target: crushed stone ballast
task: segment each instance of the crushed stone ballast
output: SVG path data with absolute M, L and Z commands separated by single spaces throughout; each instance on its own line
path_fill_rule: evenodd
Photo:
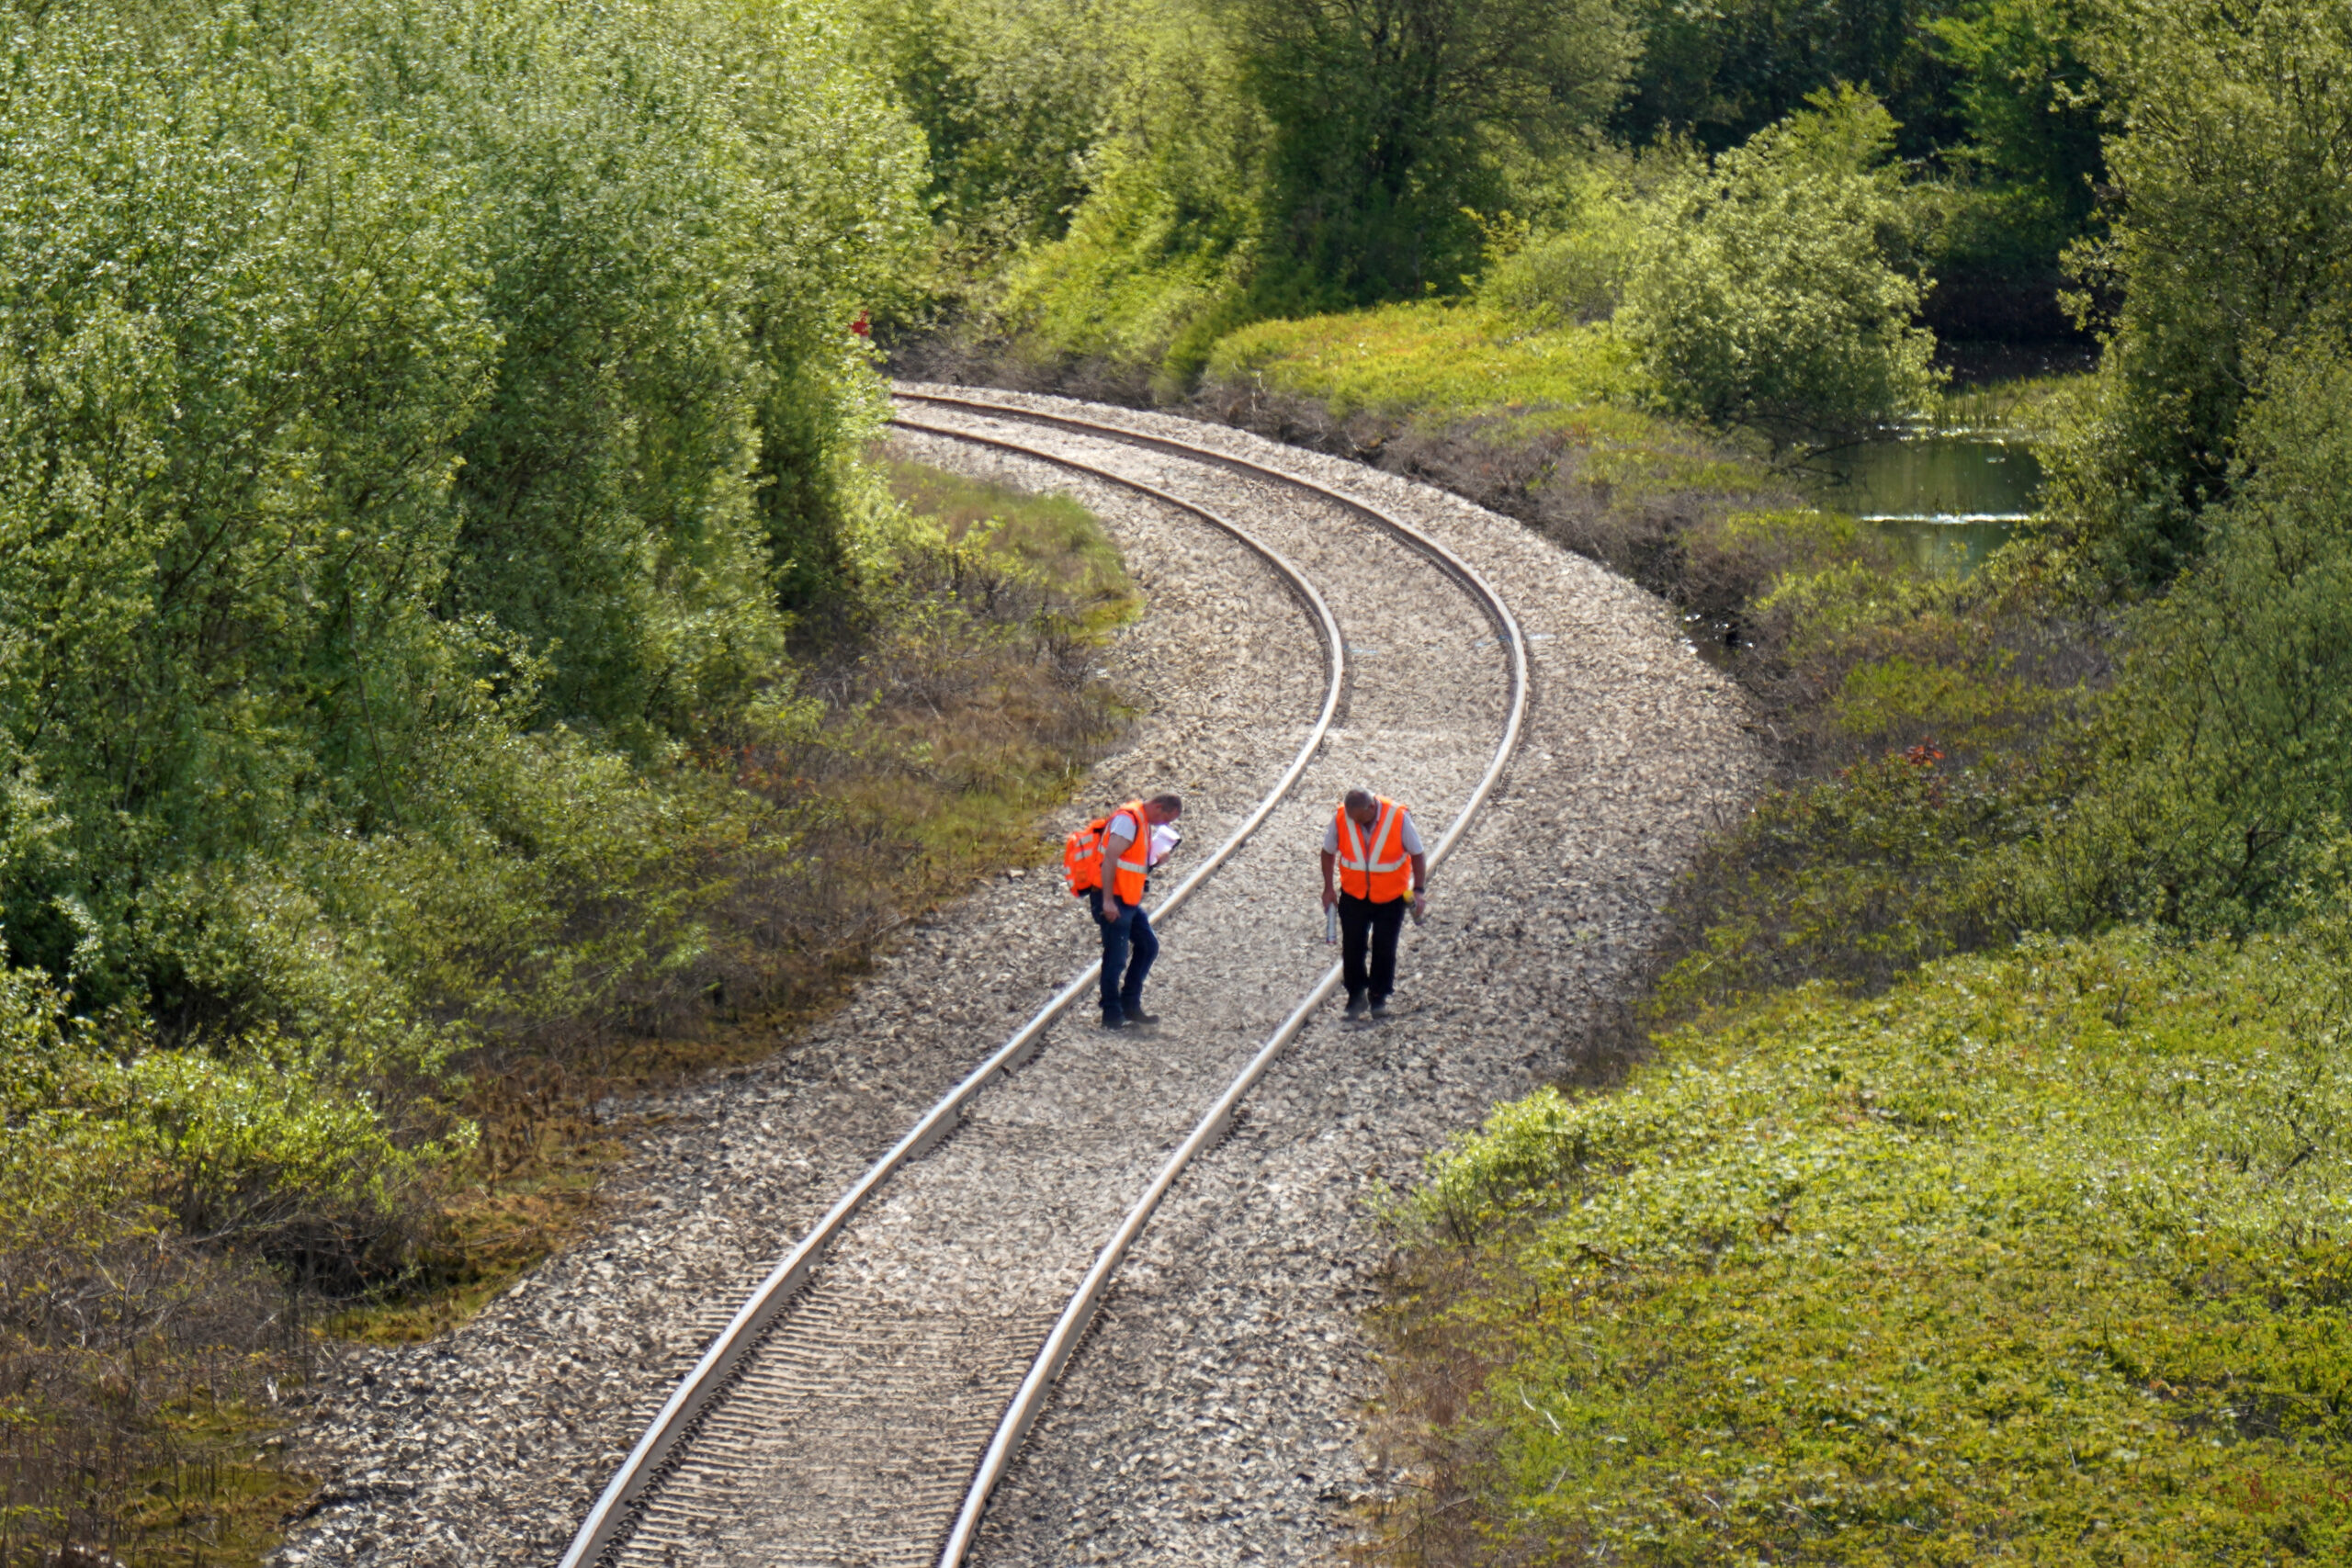
M 1298 761 L 1341 670 L 1338 704 L 1306 773 L 1168 927 L 1148 999 L 1165 1025 L 1114 1033 L 1057 1021 L 1026 1064 L 968 1097 L 946 1136 L 879 1183 L 666 1459 L 613 1559 L 634 1563 L 934 1565 L 963 1517 L 972 1568 L 1092 1562 L 1142 1568 L 1337 1562 L 1409 1478 L 1380 1455 L 1378 1364 L 1363 1332 L 1390 1245 L 1365 1198 L 1415 1181 L 1426 1152 L 1505 1099 L 1577 1068 L 1581 1023 L 1626 993 L 1675 874 L 1764 775 L 1736 690 L 1697 658 L 1659 601 L 1510 520 L 1411 479 L 1175 416 L 1017 392 L 912 386 L 902 413 L 961 435 L 897 433 L 907 456 L 982 479 L 1072 493 L 1117 539 L 1147 608 L 1100 651 L 1101 673 L 1145 703 L 1129 735 L 1049 825 L 1057 835 L 1119 800 L 1173 787 L 1186 795 L 1184 858 L 1233 834 Z M 295 1461 L 324 1483 L 272 1562 L 275 1568 L 554 1568 L 636 1445 L 761 1287 L 870 1171 L 1095 955 L 1087 922 L 1053 872 L 1012 870 L 910 924 L 835 1010 L 781 1038 L 771 1058 L 606 1105 L 633 1150 L 606 1178 L 599 1234 L 542 1263 L 463 1326 L 425 1344 L 338 1346 L 298 1401 Z M 1426 825 L 1455 818 L 1490 772 L 1524 660 L 1521 743 L 1433 884 L 1434 913 L 1404 944 L 1390 1020 L 1364 1028 L 1311 1009 L 1287 1048 L 1257 1059 L 1329 972 L 1314 855 L 1339 793 L 1359 784 L 1409 802 Z M 1363 499 L 1442 546 L 1507 601 L 1519 629 L 1509 638 L 1462 579 L 1345 503 Z M 1208 507 L 1289 560 L 1323 598 L 1337 636 L 1266 558 L 1170 502 Z M 1095 1314 L 1056 1379 L 1039 1357 L 1093 1275 Z M 1223 1129 L 1219 1100 L 1252 1078 Z
M 894 1338 L 871 1299 L 848 1313 L 813 1296 L 819 1265 L 878 1190 L 964 1123 L 976 1096 L 1033 1058 L 1056 1019 L 1095 983 L 1099 963 L 1080 974 L 921 1119 L 848 1192 L 738 1309 L 656 1416 L 595 1503 L 561 1566 L 665 1561 L 681 1550 L 727 1552 L 729 1519 L 761 1512 L 758 1501 L 739 1495 L 797 1480 L 802 1465 L 770 1450 L 799 1447 L 817 1406 L 855 1406 L 870 1381 L 859 1357 L 841 1354 L 843 1335 Z M 884 1464 L 871 1469 L 872 1490 L 853 1485 L 827 1498 L 833 1521 L 801 1517 L 776 1524 L 815 1526 L 815 1539 L 774 1543 L 818 1561 L 839 1544 L 933 1548 L 942 1529 L 922 1528 L 941 1475 L 965 1484 L 935 1560 L 950 1567 L 963 1561 L 994 1486 L 1099 1304 L 1121 1258 L 1192 1157 L 1227 1129 L 1239 1100 L 1340 983 L 1332 964 L 1220 1090 L 1142 1191 L 1050 1322 L 978 1457 L 940 1442 L 928 1477 Z M 1252 478 L 1312 493 L 1430 563 L 1487 618 L 1509 682 L 1499 741 L 1430 857 L 1433 867 L 1450 852 L 1507 766 L 1523 719 L 1527 687 L 1524 653 L 1510 607 L 1458 557 L 1382 509 L 1323 486 L 1162 437 L 1146 437 L 1064 416 L 1040 416 L 970 400 L 902 391 L 900 400 L 1001 424 L 1010 418 L 1249 472 Z M 1274 567 L 1319 624 L 1329 668 L 1323 708 L 1291 766 L 1244 822 L 1153 913 L 1164 919 L 1242 848 L 1316 762 L 1347 682 L 1346 637 L 1316 585 L 1280 553 L 1219 511 L 1072 456 L 984 431 L 900 418 L 894 423 L 913 434 L 963 442 L 1108 480 L 1224 530 Z M 948 1380 L 1001 1378 L 1007 1368 L 990 1335 L 921 1333 L 917 1357 L 937 1360 Z M 986 1180 L 943 1209 L 969 1205 L 977 1220 L 1001 1196 Z M 896 1516 L 897 1542 L 873 1540 L 873 1524 Z M 806 1319 L 808 1345 L 795 1344 L 794 1319 Z M 855 1467 L 827 1462 L 825 1474 L 838 1480 Z

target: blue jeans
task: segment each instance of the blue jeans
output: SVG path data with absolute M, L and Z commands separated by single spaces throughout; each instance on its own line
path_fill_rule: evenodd
M 1146 911 L 1139 906 L 1125 906 L 1117 921 L 1102 921 L 1102 891 L 1100 887 L 1088 890 L 1085 896 L 1102 937 L 1101 1002 L 1104 1020 L 1123 1017 L 1140 1009 L 1142 987 L 1159 949 Z

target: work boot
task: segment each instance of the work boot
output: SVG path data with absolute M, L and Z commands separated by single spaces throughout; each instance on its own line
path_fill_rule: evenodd
M 1387 1001 L 1384 998 L 1371 1003 L 1369 1010 L 1371 1018 L 1374 1021 L 1381 1021 L 1389 1017 L 1389 1009 Z
M 1125 1019 L 1130 1023 L 1143 1025 L 1156 1025 L 1160 1022 L 1160 1016 L 1155 1013 L 1147 1012 L 1139 1008 L 1129 1007 L 1125 1013 Z
M 1359 995 L 1350 997 L 1346 1005 L 1345 1017 L 1351 1020 L 1362 1019 L 1365 1014 L 1368 1005 L 1364 998 Z
M 1105 1011 L 1102 1018 L 1102 1027 L 1106 1030 L 1118 1030 L 1125 1027 L 1128 1018 L 1122 1012 Z

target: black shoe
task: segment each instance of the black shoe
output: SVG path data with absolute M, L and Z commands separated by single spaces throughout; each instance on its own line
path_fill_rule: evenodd
M 1105 1013 L 1102 1019 L 1102 1027 L 1105 1030 L 1119 1030 L 1125 1028 L 1128 1021 L 1124 1014 Z
M 1160 1015 L 1145 1011 L 1139 1009 L 1130 1008 L 1125 1010 L 1125 1016 L 1128 1023 L 1143 1025 L 1156 1025 L 1161 1021 Z
M 1371 1003 L 1370 1010 L 1370 1017 L 1375 1021 L 1385 1020 L 1389 1015 L 1389 1008 L 1385 999 Z
M 1367 1003 L 1362 996 L 1355 996 L 1351 998 L 1346 1005 L 1345 1015 L 1348 1019 L 1354 1020 L 1363 1017 L 1367 1009 Z

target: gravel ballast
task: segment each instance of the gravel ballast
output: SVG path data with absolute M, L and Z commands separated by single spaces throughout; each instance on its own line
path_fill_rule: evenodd
M 1761 769 L 1729 684 L 1680 643 L 1658 603 L 1508 521 L 1398 479 L 1175 419 L 995 392 L 984 395 L 1228 449 L 1369 496 L 1462 554 L 1503 593 L 1526 629 L 1534 680 L 1527 736 L 1499 793 L 1435 883 L 1435 916 L 1405 942 L 1396 1018 L 1374 1028 L 1317 1020 L 1261 1088 L 1236 1134 L 1193 1168 L 1145 1236 L 1001 1494 L 976 1557 L 984 1562 L 1326 1561 L 1354 1528 L 1349 1500 L 1379 1490 L 1358 1436 L 1370 1371 L 1357 1325 L 1382 1245 L 1363 1203 L 1372 1180 L 1409 1181 L 1421 1153 L 1506 1096 L 1569 1067 L 1562 1046 L 1596 1003 L 1617 993 L 1653 931 L 1658 899 L 1711 821 L 1753 791 Z M 963 1480 L 946 1459 L 990 1423 L 1041 1325 L 1173 1140 L 1329 960 L 1315 900 L 1315 850 L 1339 789 L 1358 780 L 1410 800 L 1432 841 L 1490 755 L 1503 705 L 1502 654 L 1463 591 L 1324 504 L 1144 448 L 990 420 L 1006 438 L 1070 453 L 1223 510 L 1289 556 L 1332 601 L 1354 665 L 1341 719 L 1301 790 L 1168 928 L 1149 1000 L 1163 1026 L 1106 1037 L 1075 1009 L 1029 1068 L 986 1092 L 966 1131 L 901 1175 L 835 1252 L 807 1312 L 810 1368 L 865 1391 L 870 1411 L 822 1419 L 796 1382 L 769 1411 L 746 1398 L 744 1430 L 775 1432 L 752 1480 L 706 1491 L 710 1528 L 692 1529 L 691 1486 L 675 1492 L 677 1534 L 639 1543 L 644 1561 L 887 1562 L 922 1558 L 925 1523 Z M 749 1288 L 863 1167 L 1091 954 L 1086 919 L 1044 868 L 991 883 L 913 929 L 840 1011 L 756 1067 L 629 1110 L 663 1118 L 613 1184 L 614 1226 L 539 1269 L 470 1325 L 427 1347 L 350 1351 L 315 1395 L 304 1457 L 332 1480 L 278 1558 L 285 1562 L 548 1563 L 651 1411 Z M 945 441 L 909 440 L 922 459 L 1079 494 L 1118 536 L 1150 609 L 1105 659 L 1115 680 L 1149 707 L 1128 749 L 1098 766 L 1069 821 L 1131 793 L 1182 789 L 1188 851 L 1216 842 L 1283 771 L 1321 698 L 1322 659 L 1310 626 L 1262 564 L 1203 525 L 1103 485 Z M 870 1329 L 893 1312 L 929 1350 L 892 1353 Z M 926 423 L 976 422 L 925 407 Z

